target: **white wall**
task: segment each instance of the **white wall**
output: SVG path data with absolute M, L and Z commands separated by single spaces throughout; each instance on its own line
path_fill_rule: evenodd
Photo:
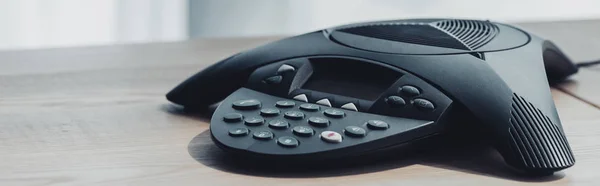
M 488 19 L 512 22 L 582 19 L 600 18 L 600 0 L 594 0 L 254 0 L 250 1 L 240 0 L 191 0 L 191 4 L 190 31 L 192 35 L 208 37 L 251 36 L 296 34 L 336 25 L 363 21 L 374 20 L 429 17 L 443 17 Z
M 372 20 L 424 17 L 447 17 L 489 19 L 500 21 L 528 21 L 600 18 L 600 0 L 0 0 L 0 50 L 11 49 L 61 47 L 140 42 L 170 41 L 188 39 L 188 34 L 194 37 L 227 37 L 281 35 L 291 35 L 347 23 Z
M 42 48 L 51 47 L 62 47 L 88 45 L 99 45 L 119 43 L 178 40 L 187 39 L 187 0 L 181 0 L 0 0 L 0 49 Z

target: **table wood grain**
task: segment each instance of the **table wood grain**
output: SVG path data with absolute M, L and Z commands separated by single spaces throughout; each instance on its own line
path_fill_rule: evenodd
M 164 94 L 187 77 L 213 63 L 234 53 L 277 39 L 276 37 L 262 38 L 201 39 L 183 42 L 74 48 L 0 52 L 0 185 L 191 185 L 418 185 L 600 185 L 598 169 L 600 165 L 600 109 L 572 95 L 584 94 L 591 84 L 580 85 L 575 92 L 566 92 L 568 85 L 562 84 L 552 91 L 564 128 L 575 154 L 577 162 L 575 166 L 550 177 L 533 179 L 514 175 L 495 159 L 498 155 L 488 148 L 464 147 L 458 145 L 363 166 L 304 171 L 272 171 L 237 165 L 211 142 L 207 131 L 209 114 L 205 112 L 189 112 L 171 104 L 164 99 Z M 579 82 L 577 77 L 571 81 Z
M 583 20 L 579 21 L 542 22 L 538 23 L 521 23 L 517 25 L 526 30 L 553 41 L 558 46 L 576 63 L 600 60 L 600 29 L 600 20 Z M 600 109 L 600 64 L 596 66 L 581 68 L 578 74 L 574 75 L 566 82 L 556 86 L 559 89 L 579 99 Z

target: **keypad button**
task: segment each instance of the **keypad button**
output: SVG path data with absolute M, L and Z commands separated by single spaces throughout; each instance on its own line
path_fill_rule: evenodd
M 249 131 L 247 128 L 235 128 L 237 129 L 233 129 L 229 130 L 229 135 L 235 137 L 239 137 L 248 135 Z
M 356 126 L 349 126 L 344 129 L 344 134 L 351 137 L 362 137 L 366 136 L 366 130 L 360 127 Z
M 271 85 L 277 84 L 281 83 L 281 82 L 283 78 L 282 76 L 279 75 L 275 76 L 269 77 L 263 80 L 263 83 Z
M 312 136 L 314 134 L 314 130 L 312 128 L 304 126 L 297 126 L 292 129 L 292 130 L 295 135 L 307 137 L 308 136 Z
M 338 133 L 333 131 L 323 131 L 320 136 L 323 141 L 331 143 L 341 143 L 343 139 L 342 140 L 342 136 Z
M 329 99 L 322 99 L 317 101 L 316 102 L 316 103 L 322 105 L 330 107 L 332 106 L 331 101 L 330 103 Z
M 234 109 L 245 110 L 249 110 L 256 109 L 260 108 L 261 104 L 262 103 L 258 100 L 254 99 L 248 99 L 246 100 L 240 100 L 233 102 L 233 107 Z
M 263 124 L 264 124 L 264 119 L 260 117 L 249 117 L 244 119 L 244 123 L 249 126 L 259 126 Z
M 304 113 L 297 111 L 287 111 L 284 115 L 284 117 L 289 119 L 298 120 L 304 118 Z
M 295 106 L 295 102 L 294 101 L 282 100 L 283 101 L 278 101 L 276 102 L 276 106 L 282 108 L 288 108 L 293 107 Z
M 269 140 L 273 138 L 273 133 L 269 131 L 258 131 L 260 132 L 255 132 L 253 135 L 253 136 L 255 139 L 264 140 Z
M 343 109 L 355 111 L 358 111 L 358 109 L 354 103 L 347 103 L 341 106 L 342 110 Z
M 299 141 L 293 137 L 287 136 L 282 136 L 277 139 L 277 143 L 281 146 L 285 147 L 292 148 L 299 146 Z
M 301 104 L 299 108 L 306 111 L 318 111 L 320 108 L 321 107 L 315 104 L 305 103 L 306 104 Z
M 263 108 L 262 110 L 261 108 L 260 114 L 263 116 L 275 116 L 279 115 L 280 111 L 278 109 L 274 108 Z
M 414 106 L 421 110 L 428 111 L 432 111 L 436 108 L 435 107 L 432 102 L 431 102 L 428 100 L 420 98 L 416 98 L 418 99 L 414 99 L 413 102 Z
M 406 96 L 408 96 L 410 97 L 419 95 L 420 93 L 419 89 L 413 86 L 407 85 L 401 87 L 399 92 Z
M 385 99 L 385 102 L 392 107 L 397 108 L 404 107 L 406 104 L 405 100 L 401 97 L 397 96 L 390 96 Z
M 292 66 L 287 64 L 283 64 L 283 65 L 279 67 L 276 73 L 279 74 L 285 73 L 287 72 L 291 72 L 295 71 L 295 68 Z
M 223 120 L 226 122 L 238 122 L 242 120 L 243 119 L 243 115 L 239 113 L 229 113 L 224 115 Z
M 287 121 L 276 119 L 277 120 L 272 120 L 268 122 L 269 127 L 275 129 L 285 129 L 289 127 L 289 123 Z
M 325 110 L 324 111 L 324 115 L 328 116 L 329 117 L 337 118 L 341 118 L 345 116 L 345 114 L 342 110 L 334 109 L 327 109 Z
M 316 127 L 325 127 L 329 126 L 329 120 L 325 119 L 327 118 L 317 117 L 310 117 L 308 120 L 308 122 L 312 125 Z
M 379 120 L 369 120 L 367 123 L 367 127 L 373 130 L 384 130 L 389 128 L 389 124 L 383 121 Z
M 300 94 L 295 96 L 292 98 L 299 101 L 308 102 L 308 97 L 304 94 Z

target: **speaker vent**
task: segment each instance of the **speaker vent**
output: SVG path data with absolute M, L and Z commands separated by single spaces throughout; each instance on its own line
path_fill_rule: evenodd
M 415 44 L 458 49 L 465 50 L 469 50 L 469 48 L 452 36 L 447 33 L 428 24 L 408 23 L 389 23 L 387 24 L 363 25 L 355 27 L 343 28 L 337 31 L 368 37 L 376 38 L 386 40 Z
M 513 93 L 512 104 L 509 132 L 512 139 L 511 148 L 520 155 L 521 159 L 528 168 L 560 169 L 572 166 L 576 162 L 563 132 L 557 125 L 553 124 L 549 118 L 522 97 Z
M 454 36 L 470 49 L 473 50 L 477 49 L 484 45 L 490 41 L 495 37 L 499 30 L 497 26 L 491 23 L 486 21 L 466 20 L 445 20 L 443 21 L 436 22 L 434 26 Z

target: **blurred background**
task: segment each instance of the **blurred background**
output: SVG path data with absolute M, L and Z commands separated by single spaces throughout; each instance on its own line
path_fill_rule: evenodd
M 203 37 L 233 37 L 280 36 L 296 34 L 342 24 L 364 21 L 390 19 L 444 17 L 482 19 L 514 23 L 523 22 L 600 19 L 600 1 L 596 0 L 331 0 L 327 1 L 311 0 L 0 0 L 0 50 L 9 50 L 66 47 L 98 45 L 177 41 Z

